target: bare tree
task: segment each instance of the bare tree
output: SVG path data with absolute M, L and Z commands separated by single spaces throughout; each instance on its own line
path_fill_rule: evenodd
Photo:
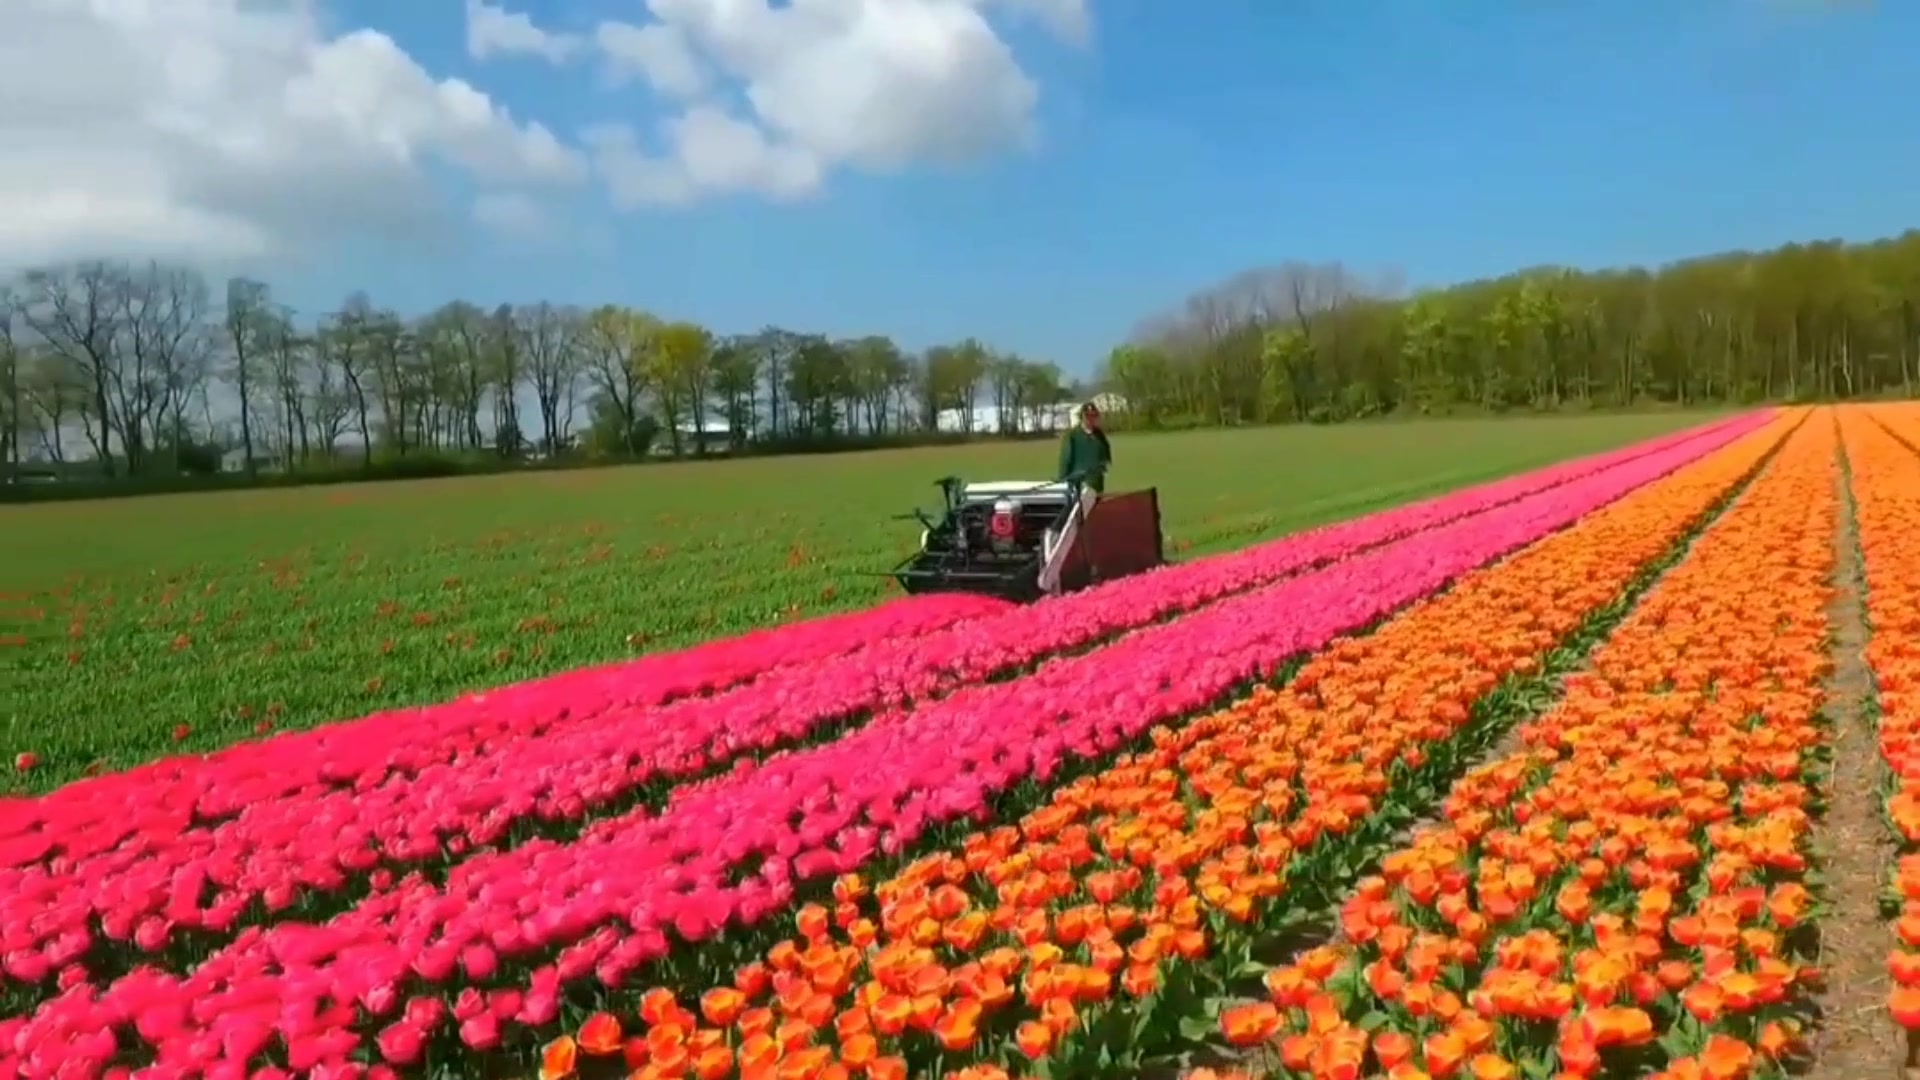
M 786 414 L 784 395 L 788 384 L 787 369 L 804 343 L 804 336 L 778 327 L 767 326 L 750 338 L 751 346 L 759 355 L 759 367 L 764 371 L 769 393 L 769 433 L 777 439 L 791 429 L 791 420 Z
M 0 416 L 0 449 L 12 475 L 17 477 L 22 455 L 20 443 L 26 423 L 22 408 L 21 366 L 20 349 L 15 334 L 17 300 L 11 287 L 0 283 L 0 409 L 4 409 L 4 416 Z
M 730 448 L 741 450 L 759 426 L 757 395 L 761 357 L 752 338 L 736 335 L 717 341 L 708 370 L 709 389 L 727 425 Z
M 117 324 L 115 299 L 118 277 L 108 263 L 95 261 L 64 269 L 33 271 L 26 276 L 27 302 L 22 314 L 28 326 L 49 349 L 74 367 L 87 385 L 88 400 L 76 410 L 82 419 L 84 433 L 107 479 L 117 475 L 112 454 L 112 413 L 109 407 L 109 385 L 115 375 Z
M 890 391 L 891 410 L 896 418 L 896 430 L 905 431 L 916 427 L 923 419 L 919 403 L 924 396 L 925 384 L 925 357 L 903 352 Z
M 380 401 L 387 439 L 396 453 L 405 454 L 413 446 L 414 406 L 418 395 L 416 366 L 417 350 L 414 335 L 396 312 L 381 310 L 372 314 L 363 325 L 364 342 Z
M 341 311 L 327 320 L 317 340 L 329 370 L 339 372 L 340 391 L 357 424 L 362 437 L 363 465 L 370 468 L 372 463 L 372 431 L 366 385 L 370 368 L 369 327 L 376 316 L 365 293 L 356 293 L 348 298 Z
M 128 361 L 118 381 L 130 468 L 139 466 L 149 449 L 166 442 L 174 469 L 178 472 L 181 450 L 187 442 L 186 407 L 205 377 L 210 342 L 206 320 L 209 297 L 204 278 L 193 269 L 150 263 L 140 271 L 127 273 L 122 291 L 121 318 Z
M 1157 413 L 1167 405 L 1166 396 L 1170 392 L 1183 410 L 1206 411 L 1215 422 L 1236 423 L 1260 419 L 1305 420 L 1309 407 L 1325 390 L 1319 370 L 1324 359 L 1339 364 L 1347 342 L 1336 330 L 1347 307 L 1377 290 L 1398 287 L 1385 276 L 1378 286 L 1370 285 L 1338 262 L 1319 264 L 1292 261 L 1239 272 L 1188 297 L 1178 309 L 1149 318 L 1136 328 L 1128 348 L 1173 362 L 1164 366 L 1169 376 L 1147 408 Z M 1287 348 L 1266 349 L 1267 331 L 1292 331 Z M 1269 396 L 1280 402 L 1280 415 L 1269 415 Z
M 227 374 L 239 398 L 240 426 L 244 468 L 249 476 L 256 476 L 253 418 L 259 386 L 258 367 L 266 350 L 266 320 L 270 312 L 271 294 L 267 285 L 251 279 L 236 276 L 228 281 L 224 320 L 224 328 L 230 352 L 231 365 Z
M 583 334 L 576 329 L 568 347 L 569 358 L 567 365 L 570 373 L 565 381 L 559 412 L 558 432 L 560 444 L 566 445 L 571 441 L 574 422 L 577 415 L 581 390 L 580 368 L 584 355 Z M 584 326 L 584 314 L 577 311 L 569 312 L 577 327 Z
M 486 442 L 479 423 L 480 408 L 487 388 L 487 316 L 477 306 L 459 300 L 444 307 L 439 315 L 445 332 L 457 350 L 458 366 L 454 388 L 462 431 L 461 444 L 474 449 Z
M 503 457 L 518 457 L 525 437 L 519 419 L 518 391 L 525 376 L 522 348 L 511 305 L 501 304 L 488 319 L 486 341 L 488 360 L 486 367 L 490 377 L 494 414 L 496 451 Z
M 53 463 L 66 463 L 65 436 L 69 420 L 85 408 L 92 390 L 78 365 L 52 348 L 42 344 L 37 348 L 21 349 L 21 389 L 43 452 Z
M 520 306 L 514 313 L 514 326 L 526 369 L 533 385 L 542 423 L 541 445 L 550 457 L 558 452 L 562 434 L 561 407 L 578 375 L 580 351 L 577 347 L 582 321 L 577 312 L 558 308 L 544 301 L 537 304 Z
M 310 425 L 313 443 L 330 462 L 334 458 L 339 440 L 350 430 L 354 409 L 353 397 L 340 364 L 334 327 L 324 327 L 307 342 L 312 376 L 308 391 Z
M 418 407 L 419 417 L 417 425 L 426 446 L 463 448 L 468 445 L 468 411 L 462 399 L 469 383 L 466 348 L 460 337 L 456 305 L 446 305 L 416 323 L 413 334 L 419 359 L 422 395 Z
M 262 345 L 279 417 L 283 468 L 291 470 L 295 462 L 295 448 L 297 442 L 299 462 L 309 460 L 311 452 L 306 372 L 308 367 L 310 341 L 295 329 L 292 309 L 282 306 L 263 313 L 261 321 Z

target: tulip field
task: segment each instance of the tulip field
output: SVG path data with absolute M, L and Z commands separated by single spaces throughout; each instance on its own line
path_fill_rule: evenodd
M 698 678 L 739 679 L 770 650 L 830 650 L 864 632 L 911 634 L 984 609 L 947 603 L 894 614 L 895 624 L 806 625 L 826 616 L 862 613 L 890 595 L 882 572 L 912 550 L 920 525 L 891 517 L 938 500 L 933 480 L 948 473 L 986 480 L 1050 476 L 1058 455 L 1051 440 L 810 457 L 757 459 L 0 507 L 0 795 L 45 791 L 83 776 L 367 714 L 447 701 L 465 693 L 642 657 L 685 667 L 673 653 L 728 638 L 743 667 Z M 1444 421 L 1119 436 L 1117 485 L 1160 489 L 1169 555 L 1186 561 L 1663 435 L 1703 423 L 1703 414 L 1663 414 Z M 796 634 L 742 638 L 742 634 L 799 625 Z
M 0 1076 L 30 1080 L 724 1079 L 1530 1080 L 1643 1077 L 1677 1080 L 1897 1075 L 1920 1024 L 1920 403 L 1775 408 L 1723 417 L 1023 607 L 960 597 L 895 599 L 417 705 L 277 730 L 0 800 Z

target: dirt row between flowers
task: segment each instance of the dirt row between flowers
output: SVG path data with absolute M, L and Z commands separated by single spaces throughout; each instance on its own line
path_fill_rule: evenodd
M 637 725 L 611 723 L 509 744 L 496 754 L 461 759 L 426 779 L 391 782 L 379 778 L 282 805 L 255 804 L 237 822 L 173 835 L 171 812 L 138 824 L 142 842 L 114 844 L 95 814 L 52 853 L 23 853 L 46 864 L 0 876 L 9 1007 L 25 1010 L 70 989 L 75 964 L 86 979 L 111 980 L 145 966 L 184 972 L 254 927 L 324 922 L 368 900 L 424 884 L 439 888 L 487 857 L 594 839 L 676 812 L 669 799 L 701 788 L 701 775 L 722 786 L 779 762 L 778 749 L 829 745 L 852 729 L 865 739 L 932 723 L 930 713 L 957 723 L 999 707 L 1032 708 L 1035 689 L 1099 672 L 1107 655 L 1146 654 L 1170 632 L 1162 626 L 1122 636 L 1097 655 L 1061 658 L 1017 683 L 982 684 L 857 723 L 838 723 L 845 709 L 815 701 L 835 667 L 815 665 L 791 694 L 762 694 L 751 730 L 732 729 L 721 765 L 701 773 L 701 756 L 685 762 L 688 717 L 666 708 Z M 1429 539 L 1463 536 L 1497 522 L 1523 523 L 1515 543 L 1576 511 L 1621 496 L 1738 433 L 1723 426 L 1693 439 L 1669 440 L 1663 455 L 1630 448 L 1578 484 L 1549 483 L 1557 472 L 1466 493 L 1465 503 L 1496 508 L 1463 515 L 1461 498 L 1369 526 L 1361 522 L 1215 564 L 1177 568 L 1100 593 L 1033 609 L 1027 617 L 1057 631 L 1076 614 L 1099 626 L 1101 613 L 1146 590 L 1146 605 L 1188 607 L 1178 632 L 1211 625 L 1217 631 L 1278 596 L 1339 613 L 1344 631 L 1378 614 L 1354 610 L 1351 595 L 1331 609 L 1324 598 L 1352 591 L 1341 570 L 1378 563 L 1379 552 L 1363 553 L 1320 573 L 1284 578 L 1285 566 L 1320 562 L 1314 553 L 1432 517 L 1452 522 L 1421 534 Z M 841 695 L 858 697 L 902 676 L 896 665 L 873 663 Z M 1213 593 L 1280 574 L 1284 581 L 1234 598 L 1193 605 Z M 955 658 L 922 637 L 891 645 L 903 661 L 926 649 L 945 662 Z M 991 617 L 964 624 L 997 656 Z M 1422 567 L 1418 576 L 1437 588 L 1452 573 Z M 1316 647 L 1325 639 L 1292 638 L 1295 650 Z M 721 698 L 687 704 L 721 711 Z M 75 857 L 82 844 L 92 844 L 91 857 Z M 1509 490 L 1533 491 L 1516 501 Z
M 1847 1080 L 1855 1076 L 1915 1076 L 1920 1021 L 1920 703 L 1920 541 L 1920 410 L 1910 405 L 1879 405 L 1843 410 L 1841 427 L 1851 471 L 1868 640 L 1865 650 L 1857 728 L 1866 759 L 1836 798 L 1836 808 L 1852 803 L 1857 824 L 1840 835 L 1839 859 L 1825 869 L 1836 880 L 1835 945 L 1828 965 L 1830 1009 L 1812 1076 L 1819 1080 Z
M 1776 463 L 1629 616 L 1552 710 L 1522 728 L 1523 749 L 1474 769 L 1448 793 L 1443 820 L 1388 854 L 1342 905 L 1340 939 L 1266 975 L 1265 998 L 1224 1014 L 1221 1028 L 1236 1043 L 1274 1046 L 1278 1076 L 1509 1077 L 1644 1076 L 1728 1080 L 1801 1065 L 1816 976 L 1818 902 L 1830 899 L 1812 868 L 1815 797 L 1829 738 L 1818 716 L 1829 675 L 1829 616 L 1843 503 L 1836 427 L 1824 416 L 1792 438 Z
M 299 950 L 299 939 L 289 935 L 267 935 L 280 943 L 271 955 L 243 948 L 208 960 L 184 983 L 154 975 L 98 999 L 88 990 L 64 994 L 61 999 L 40 1010 L 29 1022 L 8 1032 L 13 1046 L 26 1048 L 27 1065 L 37 1061 L 36 1052 L 50 1047 L 46 1040 L 83 1031 L 96 1044 L 104 1031 L 108 1041 L 133 1035 L 134 1017 L 122 1012 L 143 998 L 150 1006 L 155 998 L 186 998 L 194 1003 L 187 1018 L 154 1006 L 138 1017 L 136 1045 L 142 1042 L 157 1047 L 161 1060 L 192 1060 L 192 1054 L 211 1052 L 232 1058 L 235 1046 L 246 1047 L 259 1031 L 265 1035 L 243 1059 L 260 1055 L 281 1060 L 289 1067 L 307 1071 L 330 1056 L 344 1053 L 330 1035 L 350 1029 L 379 1033 L 378 1051 L 393 1060 L 416 1066 L 425 1060 L 472 1060 L 471 1049 L 485 1050 L 503 1043 L 501 1028 L 535 1029 L 553 1022 L 538 1020 L 539 1015 L 556 1016 L 562 1004 L 578 1006 L 583 992 L 587 995 L 586 1006 L 606 1000 L 608 988 L 632 982 L 606 966 L 614 961 L 625 963 L 625 972 L 634 973 L 655 948 L 646 934 L 622 936 L 597 931 L 562 953 L 557 964 L 531 969 L 504 964 L 490 978 L 464 953 L 459 957 L 467 978 L 450 980 L 437 975 L 422 982 L 418 974 L 396 987 L 389 981 L 362 988 L 352 1004 L 336 997 L 344 988 L 339 982 L 298 1004 L 306 1010 L 306 1021 L 295 1024 L 282 1018 L 277 1030 L 272 1022 L 260 1027 L 256 1017 L 236 1030 L 225 1047 L 208 1051 L 204 1039 L 172 1035 L 168 1027 L 203 1025 L 246 994 L 295 993 L 342 974 L 338 960 L 323 961 L 326 970 L 315 970 L 314 961 L 287 955 L 287 950 Z M 1234 620 L 1197 618 L 1193 623 L 1222 642 L 1251 632 L 1274 614 L 1247 604 L 1245 616 L 1235 612 Z M 990 815 L 1017 811 L 1022 800 L 1035 801 L 1048 784 L 1070 776 L 1074 769 L 1057 767 L 1043 772 L 1031 791 L 1005 792 L 980 809 Z M 667 957 L 653 957 L 655 967 L 683 961 L 696 965 L 717 955 L 715 948 L 686 950 L 659 938 Z M 1292 654 L 1291 638 L 1273 637 L 1257 638 L 1268 659 L 1259 662 L 1260 670 L 1269 675 L 1284 657 Z M 1617 563 L 1623 552 L 1645 548 L 1651 541 L 1644 520 L 1607 552 Z M 1108 757 L 1104 751 L 1080 752 L 1064 744 L 1053 752 L 1066 751 L 1076 767 L 1090 768 Z M 1743 441 L 1751 467 L 1778 435 L 1777 429 L 1771 436 Z M 854 861 L 883 867 L 891 861 L 881 851 L 869 850 Z M 404 909 L 387 905 L 367 916 L 376 919 L 392 919 Z M 1695 493 L 1702 499 L 1721 494 L 1734 477 L 1721 474 L 1716 491 Z M 284 970 L 279 973 L 252 967 L 248 955 Z M 1587 598 L 1600 605 L 1615 595 L 1617 587 Z M 453 990 L 463 984 L 467 987 L 449 1009 L 440 994 L 453 998 Z M 1330 580 L 1328 587 L 1359 585 L 1358 579 Z M 1401 575 L 1427 573 L 1416 565 L 1401 566 Z M 428 907 L 421 917 L 439 920 L 441 908 Z M 1722 470 L 1729 455 L 1739 456 L 1731 449 L 1714 458 Z M 582 982 L 580 974 L 597 974 L 599 987 Z M 275 1047 L 272 1040 L 292 1035 L 292 1045 Z M 611 853 L 607 847 L 590 847 L 578 854 Z M 623 947 L 635 940 L 646 946 L 637 953 Z M 1680 482 L 1676 477 L 1655 486 L 1665 490 Z M 1589 591 L 1598 587 L 1584 577 L 1578 586 Z M 401 893 L 394 902 L 404 905 L 415 897 Z M 705 793 L 689 793 L 688 802 L 698 801 Z M 938 830 L 923 830 L 929 838 L 939 839 Z M 1644 551 L 1648 560 L 1658 555 L 1658 548 Z M 553 919 L 568 919 L 566 911 L 555 911 Z M 597 836 L 568 847 L 600 842 Z M 1483 642 L 1471 651 L 1483 654 L 1488 650 Z M 1605 509 L 1592 518 L 1603 518 L 1614 511 Z M 1243 664 L 1258 652 L 1234 660 Z M 1664 544 L 1672 539 L 1671 535 L 1656 536 Z M 474 1013 L 469 1001 L 485 1007 Z M 1286 598 L 1277 594 L 1268 605 Z M 1542 631 L 1534 626 L 1529 632 L 1537 636 Z M 1117 733 L 1099 735 L 1110 741 Z M 258 977 L 244 983 L 239 976 Z M 1482 654 L 1478 659 L 1489 661 L 1494 657 Z M 395 1011 L 404 1003 L 406 1007 L 397 1017 Z M 728 939 L 738 941 L 738 935 L 728 933 Z M 302 1057 L 319 1056 L 302 1064 Z M 765 909 L 760 918 L 774 911 Z M 351 1038 L 359 1046 L 359 1035 Z M 115 1053 L 126 1053 L 115 1045 Z M 338 1013 L 344 1006 L 346 1018 Z
M 640 994 L 640 1022 L 606 1011 L 545 1050 L 542 1074 L 700 1076 L 1127 1075 L 1185 1049 L 1217 1026 L 1220 997 L 1258 970 L 1254 948 L 1325 905 L 1416 811 L 1508 726 L 1540 707 L 1552 688 L 1745 481 L 1772 447 L 1735 448 L 1602 510 L 1309 661 L 1284 691 L 1265 690 L 1187 726 L 1156 729 L 1150 746 L 1056 791 L 1015 825 L 987 826 L 899 870 L 839 879 L 832 897 L 799 912 L 798 936 L 654 973 L 655 988 Z
M 1868 615 L 1871 584 L 1863 551 L 1863 528 L 1873 528 L 1889 488 L 1920 481 L 1920 462 L 1891 439 L 1867 409 L 1846 408 L 1835 411 L 1840 440 L 1842 510 L 1836 544 L 1836 574 L 1829 616 L 1833 631 L 1833 664 L 1823 716 L 1833 753 L 1819 791 L 1824 807 L 1814 845 L 1826 903 L 1819 920 L 1819 952 L 1815 959 L 1825 984 L 1816 999 L 1817 1025 L 1809 1039 L 1809 1080 L 1849 1080 L 1856 1077 L 1899 1077 L 1906 1055 L 1903 1037 L 1888 1015 L 1886 965 L 1891 943 L 1880 909 L 1894 852 L 1882 805 L 1887 781 L 1877 738 L 1877 689 L 1866 651 L 1873 633 Z M 1878 566 L 1874 578 L 1884 578 L 1887 567 Z

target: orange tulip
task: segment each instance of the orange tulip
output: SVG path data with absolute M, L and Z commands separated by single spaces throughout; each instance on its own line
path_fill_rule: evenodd
M 645 1067 L 653 1070 L 663 1077 L 677 1077 L 683 1074 L 690 1066 L 693 1056 L 687 1044 L 683 1042 L 663 1043 L 649 1043 L 649 1059 Z
M 738 1046 L 737 1057 L 743 1071 L 750 1069 L 774 1065 L 782 1055 L 782 1046 L 768 1033 L 757 1033 L 745 1037 Z
M 1796 1049 L 1798 1042 L 1797 1036 L 1791 1027 L 1778 1021 L 1770 1021 L 1763 1028 L 1756 1045 L 1760 1052 L 1770 1060 L 1780 1061 Z
M 1272 1039 L 1280 1029 L 1282 1018 L 1273 1005 L 1263 1001 L 1229 1008 L 1221 1013 L 1220 1021 L 1223 1034 L 1231 1045 L 1243 1047 L 1258 1045 Z
M 905 1030 L 913 1015 L 913 1004 L 911 999 L 899 994 L 888 994 L 876 1003 L 870 1011 L 875 1029 L 880 1033 L 886 1035 L 895 1035 Z
M 622 1052 L 624 1034 L 618 1019 L 604 1012 L 597 1012 L 588 1018 L 581 1027 L 578 1039 L 579 1048 L 590 1055 L 606 1056 Z
M 1372 1046 L 1374 1056 L 1382 1068 L 1390 1070 L 1404 1063 L 1412 1061 L 1415 1051 L 1415 1045 L 1411 1036 L 1406 1033 L 1398 1031 L 1386 1030 L 1373 1035 Z
M 544 1047 L 539 1072 L 540 1080 L 564 1080 L 574 1074 L 577 1066 L 577 1044 L 571 1036 L 563 1035 Z
M 1496 1054 L 1483 1053 L 1475 1056 L 1470 1064 L 1470 1073 L 1474 1080 L 1512 1080 L 1519 1075 L 1519 1070 L 1507 1059 Z
M 955 1004 L 942 1013 L 933 1026 L 933 1034 L 942 1047 L 950 1051 L 964 1050 L 972 1046 L 977 1039 L 981 1008 L 976 1002 L 963 1001 Z
M 676 997 L 672 992 L 663 988 L 656 988 L 645 993 L 641 998 L 640 1015 L 648 1025 L 657 1025 L 665 1021 L 671 1012 L 678 1008 Z
M 716 987 L 704 993 L 700 1000 L 701 1014 L 709 1023 L 721 1028 L 731 1026 L 747 1008 L 748 996 L 734 987 Z
M 699 1080 L 718 1080 L 731 1074 L 734 1068 L 734 1054 L 730 1047 L 723 1045 L 707 1047 L 697 1053 L 691 1067 L 692 1075 Z
M 1031 1021 L 1024 1021 L 1017 1027 L 1015 1034 L 1015 1043 L 1021 1053 L 1030 1059 L 1040 1059 L 1048 1054 L 1054 1042 L 1054 1031 L 1047 1025 Z
M 1896 1023 L 1908 1031 L 1920 1031 L 1920 988 L 1897 986 L 1890 991 L 1887 1000 L 1888 1009 Z

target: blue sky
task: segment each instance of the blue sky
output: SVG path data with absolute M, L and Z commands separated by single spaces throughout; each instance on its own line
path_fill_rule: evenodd
M 449 297 L 627 303 L 736 332 L 769 323 L 848 334 L 879 331 L 915 348 L 969 334 L 1082 373 L 1140 318 L 1240 269 L 1292 259 L 1341 260 L 1360 271 L 1397 268 L 1415 285 L 1443 283 L 1551 261 L 1594 268 L 1820 237 L 1872 238 L 1917 224 L 1912 198 L 1920 154 L 1911 117 L 1913 50 L 1920 37 L 1920 4 L 1832 5 L 1704 0 L 1549 4 L 1490 1 L 1093 0 L 1091 40 L 1076 46 L 1029 24 L 999 25 L 1040 92 L 1038 144 L 956 168 L 918 167 L 887 176 L 837 169 L 814 199 L 788 205 L 744 195 L 621 213 L 591 188 L 566 197 L 567 236 L 544 242 L 474 233 L 452 247 L 395 254 L 367 240 L 283 279 L 283 296 L 305 309 L 329 306 L 355 284 L 403 310 L 422 311 Z M 339 23 L 380 28 L 434 75 L 459 75 L 564 138 L 609 116 L 644 123 L 664 106 L 637 85 L 610 92 L 589 66 L 558 67 L 523 57 L 477 62 L 468 57 L 458 2 L 333 4 Z M 523 0 L 513 7 L 544 27 L 583 28 L 602 18 L 642 18 L 641 4 Z

